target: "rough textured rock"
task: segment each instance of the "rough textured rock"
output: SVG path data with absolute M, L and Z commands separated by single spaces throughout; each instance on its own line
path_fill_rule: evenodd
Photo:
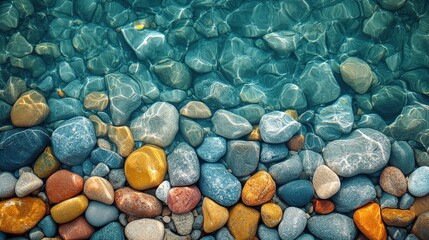
M 301 128 L 301 124 L 293 119 L 292 117 L 287 114 L 283 112 L 277 111 L 273 111 L 273 112 L 266 114 L 261 118 L 260 122 L 259 127 L 263 141 L 269 143 L 282 143 L 287 141 Z

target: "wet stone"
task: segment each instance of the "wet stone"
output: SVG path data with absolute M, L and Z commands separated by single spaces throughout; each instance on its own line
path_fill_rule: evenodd
M 284 211 L 282 220 L 279 225 L 278 232 L 279 230 L 279 235 L 281 239 L 294 239 L 298 237 L 304 230 L 306 226 L 307 222 L 307 220 L 305 212 L 301 209 L 294 207 L 289 207 Z
M 94 125 L 95 133 L 97 137 L 106 136 L 106 135 L 108 131 L 108 125 L 104 122 L 96 115 L 91 115 L 87 118 L 89 118 L 93 124 Z
M 230 109 L 231 112 L 238 115 L 243 117 L 248 120 L 251 124 L 258 124 L 260 120 L 262 117 L 266 112 L 264 108 L 258 104 L 248 104 L 241 107 Z
M 92 92 L 86 96 L 84 100 L 84 107 L 89 110 L 102 111 L 107 107 L 109 99 L 108 98 L 107 94 L 106 94 L 102 92 Z
M 408 180 L 408 191 L 414 196 L 418 197 L 422 197 L 428 194 L 429 192 L 429 167 L 427 166 L 423 166 L 416 169 L 409 175 Z
M 273 49 L 276 53 L 282 56 L 283 55 L 287 55 L 295 51 L 300 44 L 301 38 L 303 37 L 298 34 L 292 31 L 278 31 L 280 32 L 275 32 L 264 35 L 263 38 L 267 43 L 269 47 Z
M 327 199 L 331 197 L 339 191 L 341 183 L 339 178 L 330 168 L 325 165 L 322 165 L 318 167 L 314 173 L 313 178 L 312 180 L 315 191 L 318 197 L 322 199 Z
M 66 97 L 64 98 L 58 99 L 54 98 L 50 98 L 48 101 L 48 105 L 50 110 L 50 113 L 47 120 L 45 120 L 49 123 L 55 122 L 61 120 L 66 120 L 75 117 L 84 115 L 83 114 L 83 107 L 82 103 L 78 100 L 73 98 Z
M 95 232 L 94 233 L 91 237 L 91 240 L 99 240 L 111 238 L 121 240 L 125 240 L 124 230 L 121 224 L 117 222 L 112 222 Z
M 0 98 L 4 100 L 6 102 L 11 105 L 13 105 L 21 95 L 21 94 L 25 92 L 27 88 L 26 86 L 26 82 L 22 79 L 18 77 L 10 77 L 6 83 L 5 84 L 2 91 L 0 91 Z
M 168 171 L 170 179 L 170 182 L 173 187 L 178 186 L 188 186 L 193 184 L 197 182 L 199 178 L 200 172 L 200 167 L 199 163 L 198 158 L 195 151 L 189 144 L 185 143 L 180 143 L 174 150 L 174 151 L 167 156 Z
M 124 160 L 123 159 L 120 155 L 113 151 L 106 149 L 100 148 L 96 148 L 91 152 L 90 156 L 89 156 L 92 163 L 96 165 L 102 163 L 106 165 L 107 167 L 116 169 L 118 168 L 122 168 L 124 164 Z
M 190 69 L 183 63 L 179 62 L 169 59 L 165 60 L 162 60 L 153 66 L 153 71 L 157 74 L 160 81 L 170 87 L 178 89 L 185 90 L 189 89 L 192 83 L 192 73 Z
M 300 112 L 301 112 L 307 109 L 307 101 L 304 93 L 297 85 L 290 83 L 286 83 L 283 87 L 279 97 L 279 101 L 281 106 L 286 109 L 294 109 Z
M 400 113 L 405 105 L 406 99 L 406 93 L 401 87 L 397 86 L 385 86 L 381 87 L 377 87 L 372 93 L 371 100 L 374 110 L 378 112 L 381 116 L 386 117 L 391 117 L 395 116 Z
M 47 104 L 43 95 L 36 91 L 30 89 L 30 91 L 23 93 L 13 106 L 11 112 L 11 119 L 13 124 L 18 127 L 29 127 L 37 125 L 43 122 L 48 116 L 49 112 L 49 108 Z
M 187 142 L 188 143 L 193 147 L 198 147 L 196 146 L 200 145 L 204 138 L 204 130 L 201 126 L 200 124 L 184 117 L 180 117 L 179 124 L 179 126 L 180 132 Z
M 249 122 L 244 118 L 231 112 L 224 110 L 217 110 L 213 115 L 211 119 L 213 126 L 213 132 L 220 136 L 230 139 L 237 139 L 251 132 L 253 128 Z
M 228 209 L 218 204 L 209 198 L 208 197 L 204 197 L 202 205 L 202 213 L 204 218 L 203 225 L 204 232 L 209 233 L 215 232 L 217 230 L 221 228 L 225 225 L 229 218 L 229 214 Z
M 22 36 L 20 32 L 18 32 L 13 35 L 10 38 L 6 46 L 6 51 L 10 53 L 12 56 L 17 57 L 23 57 L 33 52 L 33 46 Z
M 288 205 L 296 207 L 302 207 L 309 203 L 313 197 L 314 193 L 314 191 L 313 186 L 311 182 L 307 180 L 296 180 L 291 182 L 290 182 L 280 187 L 279 187 L 277 192 L 280 198 L 285 201 Z
M 326 215 L 316 215 L 312 217 L 308 221 L 307 226 L 310 233 L 317 237 L 321 239 L 327 239 L 331 238 L 336 239 L 344 239 L 351 240 L 355 239 L 358 233 L 357 229 L 354 224 L 353 219 L 344 215 L 337 213 L 333 213 Z
M 141 236 L 145 236 L 147 239 L 154 240 L 160 240 L 164 239 L 164 225 L 160 222 L 156 220 L 152 219 L 144 218 L 143 219 L 135 220 L 127 224 L 125 228 L 125 236 L 130 240 L 136 240 L 141 239 Z
M 246 182 L 243 187 L 241 196 L 243 203 L 249 206 L 255 206 L 260 205 L 269 201 L 273 198 L 276 190 L 276 185 L 274 181 L 268 172 L 264 171 L 259 171 L 250 177 Z
M 93 200 L 109 205 L 113 204 L 114 200 L 114 190 L 112 184 L 104 178 L 97 176 L 92 176 L 86 180 L 83 189 L 84 194 L 89 198 L 87 199 Z
M 216 162 L 222 158 L 225 154 L 227 148 L 225 139 L 221 137 L 206 137 L 196 150 L 196 152 L 201 159 L 207 162 Z
M 61 80 L 68 83 L 69 82 L 70 82 L 76 78 L 76 75 L 74 70 L 70 65 L 68 62 L 62 61 L 58 66 L 58 70 Z
M 14 67 L 24 69 L 30 71 L 32 75 L 32 77 L 38 77 L 43 74 L 46 70 L 46 65 L 43 59 L 40 57 L 36 55 L 27 55 L 20 58 L 15 57 L 11 57 L 10 60 L 10 64 Z
M 108 131 L 108 136 L 111 141 L 116 145 L 117 149 L 117 153 L 123 157 L 127 157 L 132 151 L 134 147 L 134 142 L 132 134 L 130 129 L 126 126 L 115 127 L 113 126 L 109 126 Z
M 185 63 L 191 68 L 195 71 L 199 73 L 206 73 L 216 69 L 217 65 L 218 44 L 217 41 L 211 40 L 207 40 L 203 39 L 191 45 L 185 57 Z
M 301 128 L 301 124 L 293 119 L 292 117 L 283 112 L 277 111 L 272 112 L 264 115 L 261 119 L 259 126 L 262 138 L 264 142 L 271 143 L 282 143 L 287 141 Z
M 50 210 L 51 215 L 54 221 L 59 224 L 67 223 L 72 221 L 79 217 L 82 213 L 84 213 L 89 203 L 87 197 L 84 195 L 80 195 L 66 200 L 52 207 Z M 89 234 L 90 235 L 93 233 Z
M 211 110 L 203 102 L 195 101 L 190 101 L 184 106 L 180 109 L 180 114 L 187 117 L 191 118 L 200 119 L 208 118 L 212 116 Z
M 227 143 L 227 151 L 225 157 L 225 161 L 228 166 L 231 170 L 233 175 L 237 177 L 241 177 L 246 176 L 250 174 L 256 170 L 259 161 L 260 151 L 260 146 L 258 142 L 252 141 L 232 140 Z
M 409 144 L 407 142 L 403 141 L 396 141 L 392 144 L 391 149 L 391 153 L 389 161 L 389 164 L 397 168 L 405 175 L 409 174 L 414 169 L 416 161 L 412 161 L 416 158 L 415 157 L 413 150 Z
M 407 181 L 403 173 L 397 168 L 390 166 L 383 170 L 380 176 L 379 182 L 381 187 L 384 191 L 397 197 L 400 197 L 404 195 L 407 191 Z
M 261 143 L 261 152 L 260 161 L 264 163 L 268 163 L 275 162 L 279 161 L 285 158 L 289 152 L 287 147 L 283 144 L 273 144 Z
M 353 57 L 348 58 L 340 65 L 341 75 L 345 83 L 349 85 L 355 91 L 360 94 L 366 93 L 371 86 L 373 81 L 373 74 L 371 69 L 369 65 L 361 59 Z
M 260 218 L 260 214 L 257 210 L 247 206 L 241 203 L 239 203 L 231 207 L 229 211 L 229 218 L 227 224 L 227 226 L 232 235 L 236 239 L 251 239 L 255 237 L 257 230 L 258 222 Z
M 278 163 L 276 163 L 270 166 L 268 171 L 273 178 L 277 185 L 282 185 L 297 179 L 299 178 L 302 172 L 303 168 L 302 162 L 299 156 L 295 155 Z
M 0 25 L 0 30 L 5 31 L 6 31 L 17 28 L 18 27 L 19 19 L 19 13 L 17 9 L 15 8 L 11 2 L 5 2 L 0 5 L 0 14 L 1 18 Z
M 37 54 L 46 56 L 50 56 L 54 58 L 57 58 L 62 55 L 57 44 L 49 42 L 41 42 L 43 43 L 38 43 L 35 47 L 35 49 L 34 49 Z

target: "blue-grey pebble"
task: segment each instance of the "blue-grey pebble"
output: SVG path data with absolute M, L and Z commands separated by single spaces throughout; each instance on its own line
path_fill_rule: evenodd
M 315 240 L 315 237 L 313 235 L 306 233 L 301 234 L 298 238 L 294 239 L 296 240 Z
M 237 177 L 243 177 L 248 175 L 255 171 L 258 165 L 260 154 L 260 146 L 259 142 L 253 141 L 235 140 L 231 140 L 227 142 L 227 151 L 225 157 L 225 161 L 227 165 L 231 170 L 233 175 Z
M 293 240 L 297 238 L 304 230 L 306 226 L 307 222 L 306 214 L 302 209 L 294 207 L 289 207 L 284 211 L 282 219 L 278 227 L 278 231 L 279 235 L 282 240 Z
M 409 236 L 408 234 L 404 240 L 420 240 L 417 236 L 413 234 L 409 234 Z
M 312 177 L 317 168 L 321 165 L 324 165 L 324 160 L 321 154 L 318 153 L 311 150 L 302 150 L 298 153 L 302 161 L 302 168 L 303 168 L 302 172 L 301 177 L 305 179 L 312 179 Z
M 83 169 L 82 165 L 74 165 L 76 166 L 72 166 L 70 169 L 71 172 L 72 170 L 72 172 L 77 174 L 81 176 L 84 176 L 85 174 L 83 170 Z
M 223 227 L 217 231 L 215 235 L 215 239 L 218 240 L 234 240 L 234 238 L 226 227 Z
M 34 127 L 30 128 L 22 129 L 20 128 L 4 131 L 0 133 L 0 170 L 13 171 L 17 170 L 20 168 L 26 166 L 30 166 L 43 151 L 49 143 L 50 138 L 48 132 L 44 129 L 40 127 Z
M 346 179 L 341 182 L 341 186 L 338 192 L 333 196 L 331 198 L 335 205 L 336 211 L 344 213 L 350 212 L 370 202 L 376 198 L 376 194 L 374 186 L 370 179 L 364 176 L 361 175 Z
M 124 164 L 124 159 L 120 155 L 113 151 L 106 149 L 97 147 L 91 152 L 90 157 L 91 162 L 95 165 L 99 164 L 97 163 L 102 163 L 106 164 L 109 168 L 115 169 L 122 168 Z
M 263 115 L 267 112 L 266 111 L 261 105 L 257 104 L 248 104 L 243 106 L 242 106 L 229 110 L 232 112 L 243 117 L 248 120 L 251 124 L 258 124 Z
M 352 218 L 346 216 L 338 213 L 332 213 L 327 215 L 316 215 L 310 218 L 307 223 L 307 227 L 310 233 L 314 236 L 321 239 L 330 240 L 336 240 L 340 239 L 345 240 L 354 240 L 358 233 L 358 231 L 354 223 Z
M 289 151 L 285 144 L 273 144 L 263 143 L 262 142 L 261 147 L 260 161 L 264 163 L 269 163 L 278 161 L 282 160 L 287 157 Z
M 15 177 L 11 172 L 3 171 L 5 172 L 0 172 L 0 183 L 1 181 L 0 188 L 0 199 L 4 199 L 12 197 L 15 195 L 15 186 L 18 180 Z
M 265 225 L 263 224 L 259 224 L 257 232 L 257 236 L 258 236 L 260 240 L 281 240 L 277 229 L 273 228 L 269 228 Z
M 193 230 L 190 235 L 190 236 L 192 240 L 196 240 L 200 239 L 202 233 L 201 230 Z
M 216 238 L 210 235 L 207 235 L 203 237 L 199 240 L 216 240 Z
M 83 171 L 86 176 L 90 176 L 91 173 L 94 167 L 94 165 L 90 159 L 85 160 L 81 165 L 83 170 Z
M 411 194 L 407 193 L 405 193 L 400 199 L 399 204 L 399 208 L 402 209 L 409 209 L 412 205 L 413 204 L 415 199 L 414 198 Z
M 287 141 L 296 133 L 300 130 L 301 124 L 293 119 L 291 116 L 283 112 L 278 111 L 274 111 L 264 115 L 261 119 L 259 125 L 261 136 L 264 142 L 271 143 L 283 143 Z
M 90 223 L 92 226 L 97 227 L 101 227 L 105 225 L 118 219 L 119 215 L 119 210 L 113 205 L 107 205 L 97 201 L 90 201 L 90 202 L 85 212 L 85 217 L 89 224 Z
M 321 153 L 326 144 L 325 144 L 324 140 L 315 134 L 313 133 L 307 133 L 305 136 L 304 144 L 304 148 L 315 152 Z
M 252 125 L 250 124 L 248 120 L 238 115 L 226 110 L 220 109 L 214 113 L 211 119 L 213 126 L 212 131 L 218 135 L 224 137 L 228 139 L 237 139 L 246 135 L 250 133 L 253 129 Z
M 31 240 L 40 240 L 45 236 L 41 228 L 37 226 L 33 227 L 29 232 L 28 235 L 30 239 Z
M 100 162 L 94 167 L 91 173 L 91 176 L 96 176 L 103 177 L 109 174 L 110 170 L 108 166 L 104 163 Z
M 83 115 L 83 107 L 82 103 L 78 100 L 73 98 L 68 97 L 64 97 L 64 98 L 57 99 L 55 98 L 51 98 L 47 101 L 49 106 L 50 112 L 47 119 L 46 118 L 46 122 L 51 123 L 61 120 L 65 120 L 70 119 L 74 117 L 81 116 Z
M 290 182 L 278 188 L 278 194 L 281 199 L 285 201 L 288 205 L 296 207 L 302 207 L 306 205 L 306 204 L 310 202 L 314 195 L 314 190 L 313 185 L 310 181 L 306 180 L 296 180 L 291 182 Z
M 422 197 L 429 193 L 429 167 L 427 166 L 421 166 L 413 171 L 409 176 L 408 179 L 408 192 L 414 196 L 417 197 Z
M 197 149 L 196 151 L 199 157 L 205 161 L 208 162 L 216 162 L 222 158 L 225 155 L 227 147 L 226 146 L 226 141 L 224 138 L 220 137 L 206 137 L 201 144 Z
M 167 156 L 168 170 L 171 185 L 174 187 L 177 186 L 187 186 L 191 185 L 195 183 L 199 180 L 200 174 L 200 166 L 198 158 L 196 153 L 193 147 L 191 147 L 187 142 L 182 142 Z
M 111 186 L 116 190 L 124 187 L 126 183 L 126 179 L 125 174 L 123 169 L 112 169 L 109 173 L 108 178 L 109 182 L 113 185 Z
M 398 202 L 399 202 L 398 198 L 392 195 L 385 192 L 384 191 L 380 200 L 380 206 L 382 209 L 385 208 L 395 208 L 395 210 L 398 206 Z
M 52 143 L 53 151 L 58 160 L 63 163 L 70 166 L 78 165 L 82 164 L 85 159 L 89 156 L 94 147 L 96 143 L 96 137 L 94 128 L 92 122 L 88 119 L 84 117 L 75 117 L 64 122 L 56 129 L 53 131 L 51 139 Z
M 396 167 L 401 170 L 404 175 L 409 175 L 407 174 L 411 173 L 415 166 L 415 161 L 414 152 L 410 145 L 405 141 L 395 141 L 391 146 L 391 153 L 389 161 L 389 164 Z
M 202 228 L 203 224 L 203 215 L 197 215 L 194 220 L 193 227 L 193 229 L 198 230 L 200 230 Z
M 7 240 L 7 236 L 6 233 L 0 232 L 0 240 Z
M 119 222 L 115 221 L 108 224 L 94 233 L 91 237 L 90 240 L 107 240 L 111 239 L 120 240 L 125 240 L 124 229 L 122 225 Z
M 386 227 L 388 235 L 393 239 L 405 239 L 408 233 L 406 229 L 402 228 L 392 227 L 388 226 Z
M 270 166 L 268 171 L 269 173 L 273 178 L 277 185 L 282 185 L 292 181 L 298 179 L 302 173 L 303 167 L 302 162 L 299 156 L 300 155 L 294 155 L 289 158 L 285 160 L 278 163 L 276 163 Z
M 196 147 L 201 144 L 204 138 L 204 130 L 201 125 L 194 121 L 185 117 L 181 116 L 179 119 L 179 129 L 181 134 L 184 138 L 188 144 L 189 144 L 193 147 Z
M 302 112 L 306 110 L 307 106 L 307 101 L 304 92 L 296 85 L 291 83 L 287 83 L 285 84 L 284 84 L 278 99 L 281 106 L 285 109 L 293 109 L 299 111 L 297 112 Z
M 241 184 L 235 176 L 228 172 L 224 165 L 217 163 L 205 163 L 201 165 L 201 174 L 199 182 L 199 187 L 203 195 L 210 198 L 219 204 L 223 206 L 228 207 L 234 205 L 240 199 L 241 193 Z
M 356 123 L 356 127 L 359 128 L 371 128 L 382 132 L 385 128 L 387 126 L 385 122 L 382 117 L 375 113 L 370 113 L 372 114 L 366 114 L 362 115 L 358 122 Z
M 53 237 L 56 235 L 57 231 L 57 226 L 56 222 L 52 219 L 51 215 L 48 215 L 42 219 L 37 225 L 39 227 L 43 230 L 44 235 L 47 237 Z

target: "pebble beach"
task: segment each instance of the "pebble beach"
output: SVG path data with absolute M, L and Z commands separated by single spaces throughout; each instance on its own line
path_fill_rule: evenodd
M 429 240 L 429 3 L 425 0 L 35 0 L 2 0 L 0 4 L 0 240 L 75 240 L 80 239 L 103 240 L 258 240 Z

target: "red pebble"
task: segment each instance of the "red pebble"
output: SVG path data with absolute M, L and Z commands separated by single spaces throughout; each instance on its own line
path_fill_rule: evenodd
M 84 179 L 79 175 L 69 171 L 65 170 L 59 170 L 53 174 L 47 179 L 46 184 L 46 193 L 51 203 L 58 203 L 71 198 L 78 195 L 82 192 L 84 184 Z
M 321 200 L 317 199 L 313 201 L 314 211 L 319 214 L 328 214 L 334 211 L 334 204 L 332 201 L 328 200 Z
M 155 197 L 149 194 L 137 191 L 127 187 L 123 188 L 115 191 L 115 203 L 120 210 L 121 211 L 130 216 L 136 217 L 137 219 L 144 218 L 153 218 L 160 215 L 162 211 L 162 205 L 160 201 Z
M 199 190 L 196 186 L 191 186 L 189 187 L 175 187 L 171 189 L 168 193 L 167 200 L 167 204 L 169 208 L 173 213 L 178 214 L 182 214 L 190 211 L 196 207 L 199 202 L 201 198 L 201 194 Z
M 79 239 L 89 239 L 95 231 L 93 227 L 86 221 L 85 217 L 81 216 L 68 223 L 63 224 L 59 226 L 58 231 L 60 235 L 64 240 Z

